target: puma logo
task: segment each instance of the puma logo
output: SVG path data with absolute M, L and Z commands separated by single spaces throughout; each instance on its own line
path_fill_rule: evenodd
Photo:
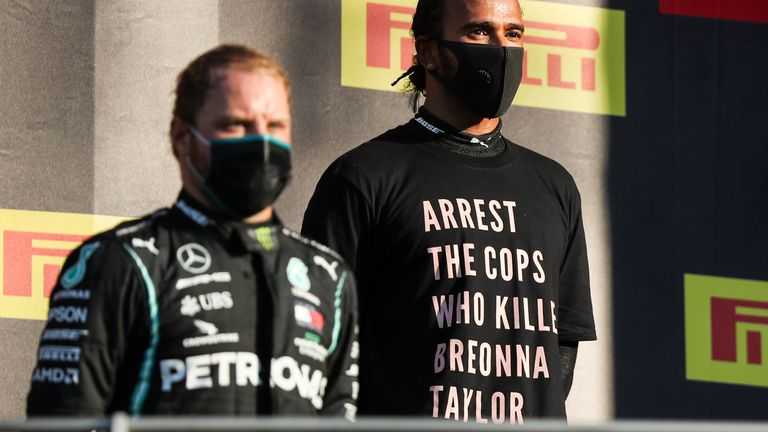
M 338 277 L 336 272 L 336 268 L 340 262 L 334 260 L 331 265 L 325 258 L 321 256 L 316 256 L 312 259 L 315 264 L 320 266 L 327 271 L 330 276 L 334 281 L 338 281 Z

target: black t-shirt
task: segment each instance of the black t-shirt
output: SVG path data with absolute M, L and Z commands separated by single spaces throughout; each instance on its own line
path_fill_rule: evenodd
M 590 296 L 588 267 L 579 193 L 571 176 L 559 163 L 505 140 L 499 129 L 478 138 L 457 132 L 422 109 L 414 119 L 340 156 L 324 173 L 306 211 L 302 233 L 336 249 L 355 269 L 361 309 L 360 414 L 424 415 L 470 422 L 520 422 L 529 417 L 565 417 L 565 407 L 559 360 L 559 344 L 596 339 Z

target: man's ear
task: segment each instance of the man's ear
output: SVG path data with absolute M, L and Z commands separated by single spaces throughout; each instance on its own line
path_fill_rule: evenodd
M 170 135 L 173 153 L 175 157 L 179 160 L 189 154 L 191 146 L 189 129 L 186 123 L 178 117 L 174 117 L 171 122 L 170 129 Z
M 419 64 L 427 70 L 434 70 L 440 68 L 440 57 L 438 53 L 438 47 L 435 41 L 425 36 L 418 36 L 415 41 L 416 54 Z

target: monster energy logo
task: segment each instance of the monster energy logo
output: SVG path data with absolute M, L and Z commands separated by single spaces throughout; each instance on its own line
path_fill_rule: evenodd
M 251 236 L 257 240 L 262 247 L 266 250 L 270 250 L 274 248 L 274 244 L 273 239 L 271 233 L 271 228 L 266 226 L 257 228 L 251 232 Z

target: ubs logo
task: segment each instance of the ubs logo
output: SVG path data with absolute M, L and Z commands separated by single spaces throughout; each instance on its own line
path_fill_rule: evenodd
M 209 252 L 202 246 L 196 243 L 188 243 L 179 248 L 176 255 L 179 262 L 183 269 L 190 273 L 197 274 L 204 272 L 211 266 L 211 257 Z

